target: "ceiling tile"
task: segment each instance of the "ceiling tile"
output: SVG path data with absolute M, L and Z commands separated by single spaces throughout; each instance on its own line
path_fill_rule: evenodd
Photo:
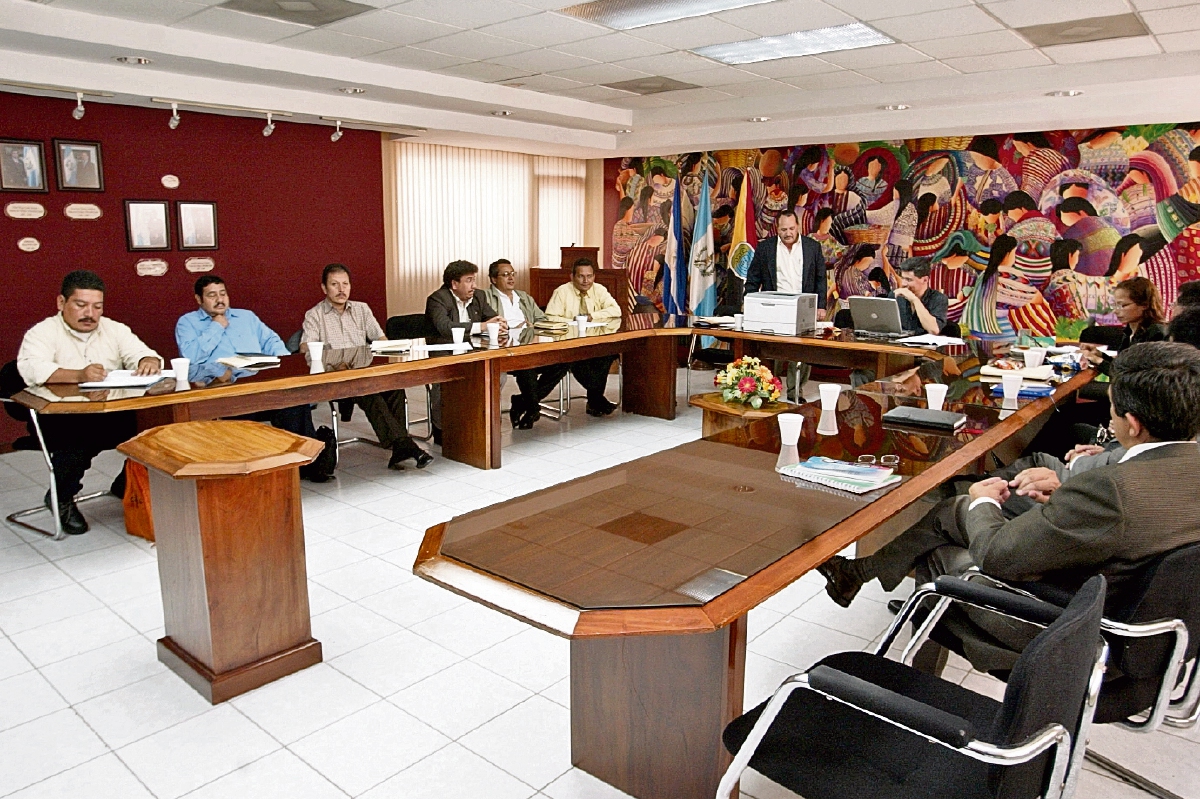
M 175 23 L 174 27 L 234 38 L 259 42 L 270 42 L 313 29 L 308 26 L 268 18 L 221 8 L 210 8 Z
M 917 49 L 936 59 L 986 55 L 994 53 L 1009 52 L 1030 48 L 1029 43 L 1012 31 L 1002 30 L 963 36 L 955 36 L 919 42 Z
M 1152 33 L 1159 34 L 1177 33 L 1183 31 L 1194 31 L 1200 29 L 1200 6 L 1192 5 L 1184 7 L 1142 12 L 1142 18 L 1146 25 Z
M 763 78 L 759 81 L 752 83 L 733 84 L 719 87 L 721 91 L 726 92 L 737 97 L 749 98 L 754 97 L 770 97 L 774 98 L 791 96 L 801 91 L 796 87 L 782 82 Z
M 104 3 L 102 8 L 97 8 L 96 0 L 57 0 L 51 4 L 55 7 L 134 20 L 148 23 L 169 25 L 191 15 L 204 10 L 209 5 L 201 2 L 185 2 L 181 0 L 110 0 Z
M 518 0 L 521 4 L 529 6 L 537 10 L 556 10 L 567 6 L 573 4 L 572 0 Z
M 863 20 L 873 20 L 907 14 L 913 14 L 971 5 L 973 0 L 907 0 L 900 2 L 893 0 L 824 0 L 829 4 Z
M 766 6 L 752 6 L 712 15 L 717 19 L 734 25 L 760 36 L 772 36 L 801 31 L 852 23 L 855 18 L 818 0 L 778 0 Z
M 1010 70 L 1047 65 L 1053 63 L 1038 50 L 1028 49 L 1026 50 L 995 54 L 963 57 L 946 59 L 944 63 L 953 68 L 965 73 L 973 73 Z
M 648 73 L 607 64 L 598 64 L 590 66 L 574 68 L 555 72 L 556 76 L 578 81 L 589 84 L 612 83 L 648 76 Z
M 357 36 L 353 36 L 323 29 L 316 29 L 278 41 L 278 45 L 331 55 L 355 58 L 392 49 L 394 44 Z
M 731 95 L 725 92 L 716 89 L 700 88 L 680 90 L 662 93 L 670 99 L 683 104 L 693 104 L 722 101 L 731 99 Z
M 815 56 L 801 56 L 741 65 L 738 69 L 771 78 L 785 78 L 839 71 L 843 68 Z
M 527 5 L 506 0 L 487 0 L 483 2 L 476 0 L 409 0 L 408 2 L 390 7 L 392 11 L 462 28 L 472 29 L 501 22 L 512 19 L 536 14 L 538 10 Z
M 596 61 L 566 54 L 555 50 L 539 49 L 513 55 L 489 59 L 494 63 L 525 70 L 530 74 L 548 73 L 576 67 L 594 65 Z
M 623 98 L 617 98 L 604 101 L 608 105 L 629 109 L 652 109 L 676 106 L 680 104 L 671 100 L 663 94 L 653 95 L 633 95 Z
M 1072 20 L 1111 15 L 1126 14 L 1130 10 L 1125 0 L 1055 0 L 1051 3 L 1044 0 L 1003 0 L 999 2 L 988 3 L 985 8 L 1010 27 L 1022 27 L 1063 22 Z
M 328 25 L 324 29 L 405 45 L 418 43 L 458 32 L 460 28 L 430 21 L 385 10 L 369 12 Z
M 926 55 L 904 44 L 895 44 L 822 54 L 821 59 L 848 69 L 856 69 L 907 63 L 914 63 L 929 60 Z
M 1081 63 L 1158 54 L 1160 49 L 1152 37 L 1142 36 L 1121 39 L 1053 46 L 1042 48 L 1042 52 L 1059 64 Z
M 1200 37 L 1193 32 L 1162 34 L 1157 37 L 1158 42 L 1166 53 L 1190 51 L 1200 49 Z
M 686 81 L 697 85 L 711 87 L 724 87 L 729 85 L 763 81 L 765 79 L 760 76 L 737 68 L 723 66 L 697 71 L 686 72 Z
M 457 76 L 485 82 L 496 82 L 513 80 L 530 75 L 530 72 L 496 64 L 479 61 L 460 65 L 439 70 L 442 74 Z
M 1002 30 L 1003 26 L 975 5 L 921 14 L 891 18 L 877 21 L 874 26 L 898 41 L 905 42 L 913 42 L 958 35 L 966 35 L 990 31 Z
M 841 72 L 784 79 L 783 82 L 802 89 L 814 91 L 850 88 L 868 85 L 877 85 L 877 81 L 855 72 L 843 71 Z
M 509 40 L 475 31 L 465 31 L 422 43 L 422 48 L 470 59 L 486 59 L 516 54 L 531 49 L 526 45 Z
M 514 80 L 512 85 L 520 84 L 519 88 L 541 92 L 548 92 L 565 91 L 577 88 L 583 88 L 585 84 L 550 75 L 533 75 Z
M 755 34 L 742 28 L 734 26 L 711 17 L 695 17 L 635 29 L 632 33 L 637 37 L 678 49 L 688 50 L 705 46 L 758 38 Z
M 1149 10 L 1186 5 L 1192 4 L 1195 0 L 1131 0 L 1135 8 L 1139 10 Z
M 604 62 L 608 62 L 669 52 L 672 48 L 619 33 L 557 46 L 552 49 L 570 54 Z
M 426 70 L 433 70 L 442 69 L 471 61 L 469 58 L 458 57 L 412 47 L 402 47 L 363 57 L 359 60 L 393 66 Z
M 686 51 L 679 51 L 658 55 L 642 57 L 616 62 L 616 65 L 649 73 L 655 75 L 669 76 L 713 68 L 714 63 L 710 60 Z
M 630 93 L 617 90 L 602 86 L 588 86 L 583 88 L 554 92 L 555 95 L 591 101 L 606 101 L 628 97 Z
M 534 16 L 513 20 L 485 27 L 480 31 L 541 47 L 548 47 L 598 37 L 607 33 L 608 28 L 571 17 L 547 12 Z
M 860 69 L 857 71 L 877 81 L 884 83 L 896 83 L 953 76 L 961 73 L 937 61 L 926 61 L 926 62 Z

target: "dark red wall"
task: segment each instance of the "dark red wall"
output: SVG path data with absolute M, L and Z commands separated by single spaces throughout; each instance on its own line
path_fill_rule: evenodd
M 63 275 L 74 268 L 92 268 L 107 282 L 106 315 L 125 323 L 166 358 L 178 356 L 172 330 L 179 315 L 196 307 L 191 286 L 198 275 L 184 270 L 186 257 L 212 256 L 229 289 L 234 306 L 252 309 L 284 339 L 300 327 L 304 311 L 319 301 L 320 269 L 331 260 L 344 263 L 352 270 L 354 298 L 370 303 L 382 322 L 386 313 L 381 148 L 379 133 L 348 130 L 340 141 L 331 143 L 329 127 L 278 122 L 271 138 L 261 136 L 264 120 L 181 111 L 182 122 L 174 132 L 167 127 L 170 111 L 87 102 L 85 118 L 76 122 L 70 115 L 75 102 L 0 93 L 0 138 L 41 140 L 45 149 L 49 194 L 0 192 L 0 202 L 35 201 L 47 206 L 46 218 L 18 222 L 0 214 L 0 266 L 7 289 L 0 303 L 0 363 L 15 357 L 24 330 L 55 311 L 55 298 Z M 195 200 L 217 202 L 219 250 L 130 253 L 126 246 L 123 200 L 130 199 Z M 52 138 L 101 142 L 105 188 L 104 192 L 56 191 Z M 72 202 L 96 203 L 105 215 L 97 221 L 68 221 L 62 210 Z M 138 277 L 134 268 L 138 259 L 162 257 L 170 268 L 163 277 Z M 36 253 L 22 253 L 15 243 L 29 235 L 43 244 Z M 179 176 L 180 188 L 169 191 L 159 181 L 165 173 Z M 172 245 L 178 247 L 178 230 L 172 201 Z

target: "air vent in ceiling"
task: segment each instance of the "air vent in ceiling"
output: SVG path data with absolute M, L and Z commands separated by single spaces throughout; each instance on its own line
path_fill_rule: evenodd
M 610 88 L 642 95 L 654 94 L 664 92 L 700 88 L 698 85 L 687 83 L 667 77 L 657 76 L 641 78 L 608 84 L 602 84 Z
M 1030 26 L 1015 30 L 1036 47 L 1041 47 L 1116 39 L 1148 35 L 1148 31 L 1135 14 L 1126 14 L 1073 20 L 1059 23 Z
M 225 0 L 219 7 L 284 21 L 316 27 L 358 15 L 367 11 L 374 10 L 372 6 L 345 0 L 308 0 L 304 1 L 274 0 Z

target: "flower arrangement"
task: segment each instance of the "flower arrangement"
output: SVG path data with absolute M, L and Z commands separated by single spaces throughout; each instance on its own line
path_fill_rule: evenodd
M 759 409 L 764 403 L 777 400 L 783 392 L 783 384 L 758 358 L 744 357 L 735 360 L 715 375 L 714 384 L 721 392 L 723 401 L 749 404 L 753 409 Z

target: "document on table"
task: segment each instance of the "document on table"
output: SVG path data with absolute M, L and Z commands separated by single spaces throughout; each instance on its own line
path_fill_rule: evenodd
M 933 334 L 924 334 L 897 339 L 896 343 L 912 346 L 921 346 L 936 347 L 956 345 L 964 345 L 965 343 L 963 339 L 955 337 L 942 336 Z
M 378 340 L 370 342 L 370 349 L 372 353 L 402 353 L 408 351 L 412 345 L 412 339 L 401 339 L 399 340 Z
M 278 356 L 254 354 L 255 355 L 238 355 L 220 358 L 216 362 L 234 369 L 258 370 L 280 366 L 280 360 Z
M 79 384 L 79 388 L 84 391 L 126 388 L 146 388 L 166 378 L 174 378 L 174 372 L 170 370 L 165 370 L 153 375 L 141 376 L 134 374 L 133 370 L 114 370 L 108 372 L 104 380 Z

